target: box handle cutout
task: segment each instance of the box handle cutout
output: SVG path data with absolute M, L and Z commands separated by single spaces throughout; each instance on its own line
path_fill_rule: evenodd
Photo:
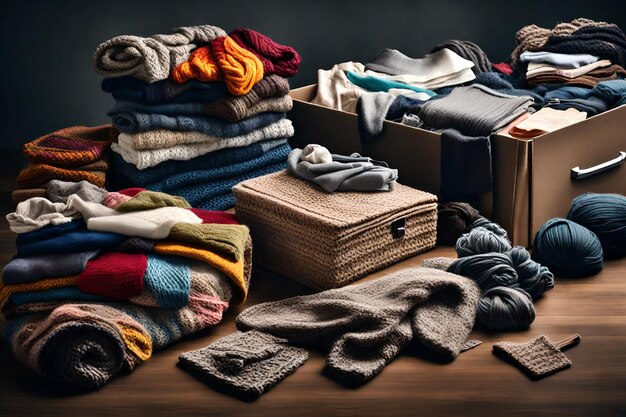
M 626 158 L 626 151 L 620 151 L 619 156 L 613 159 L 592 167 L 584 169 L 582 169 L 578 166 L 571 169 L 571 179 L 578 180 L 586 178 L 597 174 L 616 167 L 623 163 Z
M 403 217 L 396 220 L 391 223 L 391 229 L 392 235 L 395 239 L 399 239 L 404 237 L 405 233 L 405 227 L 406 219 L 407 218 Z

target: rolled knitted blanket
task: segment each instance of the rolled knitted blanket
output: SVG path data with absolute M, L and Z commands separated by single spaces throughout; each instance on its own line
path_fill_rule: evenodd
M 111 124 L 94 127 L 74 126 L 58 130 L 24 144 L 23 149 L 24 154 L 30 162 L 35 164 L 39 163 L 52 165 L 60 167 L 75 167 L 92 163 L 103 157 L 111 142 Z
M 113 152 L 111 156 L 111 164 L 112 168 L 109 174 L 109 180 L 113 190 L 132 187 L 148 188 L 146 186 L 166 179 L 171 176 L 186 172 L 206 170 L 208 166 L 212 168 L 224 168 L 228 166 L 262 157 L 272 149 L 286 144 L 285 138 L 254 143 L 245 147 L 224 149 L 206 154 L 186 161 L 166 161 L 156 166 L 141 170 L 137 169 L 134 165 L 125 162 L 119 154 Z M 155 191 L 163 191 L 156 188 Z M 173 194 L 179 195 L 175 191 Z
M 193 102 L 208 103 L 212 102 L 222 97 L 227 94 L 227 89 L 224 83 L 220 82 L 213 82 L 209 83 L 192 80 L 181 84 L 168 79 L 159 81 L 154 83 L 147 83 L 134 77 L 119 77 L 117 78 L 106 78 L 102 80 L 101 87 L 103 91 L 110 93 L 117 100 L 124 100 L 131 101 L 148 105 L 166 103 L 189 103 Z
M 301 62 L 301 58 L 294 48 L 284 45 L 278 44 L 268 37 L 252 29 L 238 28 L 229 33 L 229 36 L 245 49 L 252 52 L 262 62 L 265 74 L 276 74 L 283 77 L 292 77 L 297 71 Z
M 173 34 L 160 34 L 145 38 L 137 36 L 127 35 L 118 36 L 101 43 L 97 48 L 93 57 L 93 68 L 101 75 L 109 77 L 117 77 L 131 75 L 147 82 L 153 82 L 166 79 L 174 67 L 188 58 L 192 50 L 201 45 L 206 44 L 217 38 L 227 34 L 221 29 L 215 26 L 203 25 L 202 26 L 180 27 L 175 29 Z
M 164 130 L 151 131 L 133 135 L 121 134 L 117 144 L 112 144 L 112 149 L 123 157 L 125 161 L 134 165 L 140 170 L 156 166 L 161 163 L 170 160 L 189 160 L 221 149 L 243 147 L 255 143 L 272 139 L 287 138 L 293 136 L 294 132 L 291 121 L 286 118 L 277 122 L 243 135 L 226 139 L 219 137 L 191 132 L 175 132 Z M 157 139 L 151 143 L 145 140 L 147 137 Z M 178 144 L 175 142 L 183 140 L 192 140 L 187 143 L 183 142 Z M 137 150 L 137 142 L 140 148 L 149 148 L 144 150 Z
M 153 113 L 149 114 L 129 111 L 112 114 L 108 114 L 112 117 L 113 124 L 120 132 L 127 133 L 134 133 L 152 130 L 161 129 L 180 131 L 195 131 L 222 137 L 231 137 L 245 134 L 275 122 L 285 117 L 285 113 L 263 113 L 234 123 L 210 116 L 178 115 L 171 116 Z

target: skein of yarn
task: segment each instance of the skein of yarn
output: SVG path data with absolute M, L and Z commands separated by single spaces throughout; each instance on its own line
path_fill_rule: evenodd
M 492 288 L 501 286 L 513 288 L 518 287 L 518 275 L 508 254 L 496 253 L 484 253 L 462 258 L 456 260 L 448 267 L 448 271 L 456 274 L 465 276 L 474 279 L 479 285 L 484 292 Z
M 470 205 L 466 203 L 458 202 L 449 202 L 451 203 L 439 204 L 438 208 L 437 229 L 437 244 L 442 245 L 454 245 L 467 226 L 471 224 L 480 217 L 479 212 Z
M 601 243 L 597 236 L 585 227 L 566 219 L 558 218 L 553 218 L 544 223 L 536 234 L 533 241 L 533 252 L 532 259 L 546 266 L 557 276 L 570 277 L 585 277 L 599 273 L 603 266 L 603 252 Z
M 508 240 L 508 235 L 506 231 L 499 225 L 480 215 L 476 220 L 466 227 L 463 233 L 467 233 L 472 230 L 478 227 L 482 227 L 494 233 L 495 234 Z
M 521 288 L 527 292 L 531 296 L 533 300 L 540 297 L 544 292 L 554 287 L 554 276 L 548 268 L 532 260 L 529 252 L 523 246 L 514 246 L 509 253 L 515 269 L 518 274 L 518 282 Z
M 604 251 L 604 255 L 610 258 L 618 258 L 626 256 L 626 196 L 615 194 L 607 194 L 585 193 L 575 198 L 572 203 L 572 206 L 567 216 L 568 219 L 585 227 L 597 235 Z
M 478 254 L 493 252 L 503 253 L 511 250 L 511 245 L 507 239 L 483 227 L 476 227 L 468 233 L 462 235 L 456 242 L 456 251 L 459 258 L 465 257 Z
M 518 288 L 495 287 L 485 292 L 478 303 L 476 320 L 479 325 L 489 330 L 495 331 L 512 330 L 522 330 L 528 328 L 535 318 L 535 311 L 531 297 L 526 291 Z

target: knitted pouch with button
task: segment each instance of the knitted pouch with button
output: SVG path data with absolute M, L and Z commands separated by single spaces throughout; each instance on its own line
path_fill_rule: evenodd
M 561 351 L 576 345 L 580 342 L 580 335 L 576 334 L 555 344 L 543 335 L 538 336 L 528 342 L 522 343 L 500 342 L 493 345 L 493 354 L 502 359 L 518 367 L 532 379 L 540 379 L 565 369 L 571 367 L 572 363 Z
M 248 401 L 255 400 L 277 383 L 292 373 L 307 360 L 309 354 L 306 350 L 288 345 L 286 340 L 264 333 L 256 331 L 238 332 L 222 338 L 203 349 L 184 353 L 179 356 L 179 366 L 214 388 Z

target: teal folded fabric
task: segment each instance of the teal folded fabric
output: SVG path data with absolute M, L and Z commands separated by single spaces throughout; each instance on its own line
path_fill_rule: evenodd
M 157 303 L 160 307 L 167 308 L 178 308 L 188 305 L 190 290 L 190 265 L 188 260 L 174 256 L 164 256 L 151 253 L 148 257 L 146 273 L 144 277 L 144 288 L 154 295 Z
M 421 93 L 424 93 L 431 97 L 438 95 L 433 91 L 417 87 L 407 84 L 369 75 L 360 75 L 350 71 L 345 71 L 346 75 L 349 81 L 358 86 L 372 92 L 387 92 L 391 89 L 406 89 Z

